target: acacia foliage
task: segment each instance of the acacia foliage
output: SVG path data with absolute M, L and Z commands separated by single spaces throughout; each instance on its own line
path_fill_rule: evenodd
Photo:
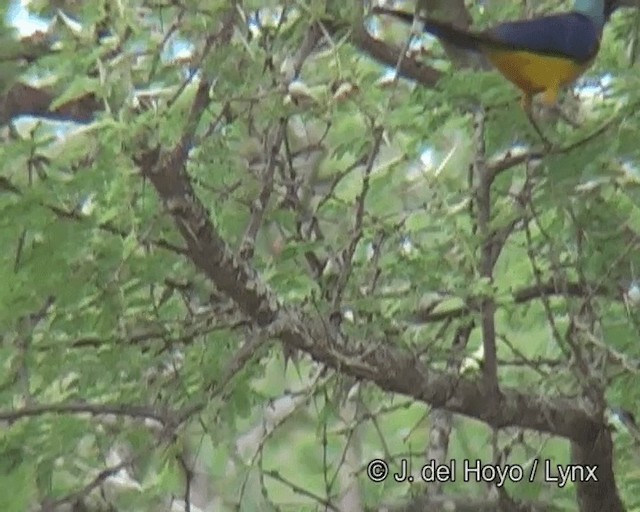
M 168 511 L 173 497 L 218 510 L 356 510 L 409 501 L 414 490 L 391 481 L 375 484 L 366 477 L 366 462 L 381 456 L 396 470 L 402 457 L 418 467 L 439 449 L 449 458 L 529 464 L 534 457 L 566 464 L 593 440 L 583 433 L 596 425 L 609 436 L 602 413 L 609 402 L 632 410 L 637 402 L 637 313 L 624 292 L 633 278 L 638 238 L 638 79 L 625 51 L 632 27 L 619 15 L 607 30 L 599 58 L 586 78 L 591 95 L 564 105 L 581 120 L 577 129 L 552 120 L 542 124 L 557 146 L 547 153 L 516 104 L 514 89 L 496 74 L 460 68 L 430 39 L 407 46 L 407 29 L 384 20 L 363 20 L 361 6 L 324 2 L 121 2 L 59 3 L 64 13 L 49 30 L 23 39 L 13 48 L 3 83 L 0 200 L 2 375 L 0 386 L 0 484 L 4 510 L 83 508 Z M 562 489 L 538 479 L 532 483 L 507 483 L 500 507 L 521 499 L 524 506 L 609 510 L 571 484 Z M 619 494 L 630 510 L 639 507 L 633 438 L 622 433 L 613 447 L 616 488 L 608 489 L 611 505 Z M 497 508 L 483 484 L 458 480 L 442 490 L 477 510 Z M 522 13 L 507 4 L 470 12 L 479 25 Z M 491 411 L 490 366 L 504 394 L 500 409 Z M 464 414 L 439 423 L 433 407 Z M 50 3 L 31 2 L 31 11 L 53 16 Z M 436 427 L 449 443 L 432 443 Z M 395 67 L 411 80 L 388 78 Z M 610 446 L 598 454 L 606 464 Z

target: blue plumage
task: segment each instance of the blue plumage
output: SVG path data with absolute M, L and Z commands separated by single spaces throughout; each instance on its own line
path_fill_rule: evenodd
M 488 48 L 533 52 L 542 55 L 566 58 L 578 64 L 590 63 L 597 54 L 603 27 L 613 11 L 622 5 L 622 0 L 575 0 L 573 12 L 544 16 L 531 19 L 500 23 L 491 29 L 480 32 L 468 31 L 431 18 L 423 19 L 425 31 L 460 48 L 483 53 Z M 379 7 L 375 7 L 372 12 L 392 15 L 410 24 L 413 19 L 413 14 Z
M 603 27 L 617 8 L 628 5 L 631 0 L 574 0 L 574 10 L 568 13 L 544 16 L 536 18 L 502 23 L 485 31 L 477 32 L 467 30 L 430 18 L 420 17 L 425 31 L 456 47 L 480 53 L 504 76 L 522 91 L 522 105 L 536 131 L 548 143 L 532 117 L 532 103 L 534 95 L 541 94 L 543 102 L 550 106 L 555 105 L 561 89 L 573 82 L 588 69 L 598 53 Z M 390 15 L 412 24 L 414 14 L 378 7 L 374 7 L 371 12 Z
M 553 56 L 566 57 L 578 63 L 587 63 L 595 57 L 598 51 L 601 31 L 590 18 L 580 13 L 573 12 L 564 14 L 552 15 L 528 20 L 503 23 L 484 33 L 486 44 L 493 43 L 508 49 L 528 51 Z

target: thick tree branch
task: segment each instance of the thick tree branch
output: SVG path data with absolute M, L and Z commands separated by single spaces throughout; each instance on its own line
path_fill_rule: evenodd
M 425 87 L 433 87 L 442 76 L 441 72 L 430 66 L 408 56 L 404 56 L 401 60 L 400 58 L 401 50 L 390 45 L 375 38 L 369 34 L 363 25 L 354 27 L 351 38 L 351 42 L 360 50 L 366 53 L 371 57 L 382 64 L 391 67 L 395 67 L 400 60 L 399 74 L 404 77 L 415 81 Z
M 262 281 L 252 267 L 237 258 L 212 224 L 207 210 L 195 193 L 184 168 L 184 161 L 174 158 L 175 150 L 161 159 L 157 151 L 147 152 L 140 160 L 143 174 L 148 177 L 165 203 L 188 247 L 188 256 L 196 267 L 221 291 L 233 299 L 242 311 L 260 326 L 270 325 L 270 329 L 288 347 L 306 352 L 316 360 L 353 377 L 371 380 L 387 391 L 404 394 L 426 403 L 481 420 L 494 427 L 519 426 L 553 434 L 575 440 L 580 443 L 589 440 L 584 434 L 586 425 L 596 428 L 600 425 L 571 399 L 555 398 L 526 394 L 515 390 L 505 389 L 497 410 L 491 414 L 485 406 L 489 397 L 486 389 L 477 381 L 431 370 L 418 360 L 409 351 L 369 341 L 365 345 L 370 349 L 337 350 L 335 340 L 330 339 L 322 323 L 301 311 L 283 306 L 275 295 Z
M 83 123 L 91 121 L 95 113 L 103 108 L 103 104 L 91 93 L 68 102 L 51 111 L 50 106 L 56 98 L 56 94 L 51 91 L 34 87 L 21 83 L 16 83 L 5 93 L 0 98 L 0 125 L 4 125 L 13 119 L 20 116 L 30 116 Z

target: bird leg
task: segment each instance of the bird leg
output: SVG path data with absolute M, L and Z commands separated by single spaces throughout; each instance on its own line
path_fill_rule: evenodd
M 530 123 L 542 141 L 544 145 L 547 150 L 551 148 L 553 144 L 544 134 L 538 125 L 534 118 L 532 108 L 532 96 L 528 95 L 523 95 L 521 102 L 522 107 L 525 112 Z

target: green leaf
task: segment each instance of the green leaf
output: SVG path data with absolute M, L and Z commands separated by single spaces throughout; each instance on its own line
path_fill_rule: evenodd
M 99 79 L 85 76 L 76 76 L 66 88 L 63 93 L 51 102 L 50 110 L 54 110 L 67 103 L 85 96 L 89 94 L 98 94 L 101 89 L 101 87 Z

